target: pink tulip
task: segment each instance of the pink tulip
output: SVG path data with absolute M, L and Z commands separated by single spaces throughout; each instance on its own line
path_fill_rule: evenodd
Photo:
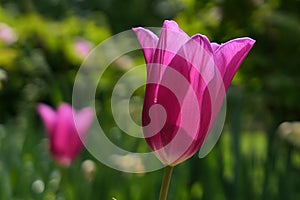
M 240 65 L 256 41 L 249 38 L 240 38 L 232 40 L 220 45 L 215 43 L 211 43 L 206 36 L 198 34 L 190 37 L 180 29 L 175 21 L 165 21 L 164 23 L 159 37 L 150 31 L 141 27 L 132 29 L 136 34 L 143 51 L 147 67 L 147 82 L 142 117 L 143 130 L 146 141 L 150 148 L 160 160 L 164 164 L 174 166 L 188 159 L 200 149 L 215 122 L 219 112 L 227 90 L 234 76 Z
M 46 130 L 48 134 L 50 145 L 50 151 L 54 159 L 59 165 L 63 166 L 68 167 L 79 153 L 82 151 L 83 147 L 82 138 L 83 140 L 86 138 L 89 127 L 93 120 L 93 111 L 89 108 L 85 108 L 77 112 L 68 104 L 64 103 L 59 106 L 56 111 L 47 105 L 41 103 L 37 106 L 37 110 L 44 123 Z

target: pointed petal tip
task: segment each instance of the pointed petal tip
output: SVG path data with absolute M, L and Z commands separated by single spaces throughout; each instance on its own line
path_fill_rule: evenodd
M 191 38 L 195 40 L 196 41 L 200 42 L 201 38 L 201 35 L 200 34 L 196 34 L 191 37 Z
M 253 39 L 249 37 L 241 37 L 243 38 L 239 38 L 232 40 L 235 41 L 240 41 L 246 44 L 248 44 L 252 46 L 253 46 L 256 41 L 256 40 Z
M 248 37 L 243 37 L 245 38 L 241 38 L 241 39 L 244 44 L 246 48 L 247 50 L 248 48 L 248 54 L 249 52 L 252 48 L 254 45 L 256 41 L 256 40 L 253 39 Z
M 253 45 L 256 41 L 256 40 L 251 38 L 247 38 L 253 42 Z
M 141 27 L 133 27 L 132 30 L 133 31 L 136 33 L 142 29 L 144 28 Z
M 196 34 L 191 37 L 191 38 L 196 41 L 202 43 L 202 41 L 206 43 L 204 44 L 210 45 L 211 44 L 210 41 L 207 36 L 200 34 Z
M 133 27 L 132 30 L 137 36 L 141 43 L 142 43 L 142 40 L 147 39 L 157 41 L 158 39 L 158 37 L 151 31 L 142 27 Z
M 251 43 L 253 44 L 257 41 L 256 40 L 249 37 L 245 37 L 243 38 L 247 40 Z
M 172 20 L 165 20 L 163 23 L 163 24 L 162 28 L 165 29 L 171 30 L 179 32 L 183 32 L 180 28 L 178 24 L 176 24 L 178 23 Z
M 142 40 L 140 41 L 141 43 L 143 39 L 147 39 L 147 38 L 151 39 L 155 41 L 158 40 L 158 37 L 151 31 L 142 27 L 133 27 L 132 30 L 137 36 L 139 40 Z
M 197 40 L 204 39 L 209 41 L 208 37 L 202 34 L 198 34 L 200 33 L 194 35 L 190 38 Z
M 58 109 L 59 108 L 64 107 L 69 107 L 70 109 L 71 105 L 70 104 L 63 102 L 59 105 Z
M 175 26 L 173 25 L 178 26 L 177 22 L 173 20 L 164 20 L 163 25 L 164 26 Z
M 36 108 L 39 115 L 43 122 L 46 129 L 48 133 L 48 134 L 52 134 L 53 131 L 56 123 L 56 114 L 55 110 L 54 110 L 49 106 L 45 104 L 41 103 L 39 103 Z
M 141 47 L 143 51 L 146 63 L 149 63 L 151 60 L 157 45 L 159 39 L 158 38 L 154 33 L 147 29 L 140 27 L 135 27 L 137 28 L 132 28 L 132 29 L 136 35 Z
M 36 107 L 36 110 L 39 112 L 44 108 L 48 107 L 49 108 L 51 107 L 43 103 L 38 103 Z
M 200 34 L 196 34 L 192 36 L 191 39 L 195 41 L 201 45 L 204 49 L 211 53 L 212 51 L 212 49 L 211 44 L 209 40 L 205 35 Z
M 73 109 L 71 105 L 67 103 L 63 102 L 58 106 L 57 110 L 59 114 L 60 113 L 69 112 L 73 113 Z
M 36 107 L 36 109 L 38 113 L 41 117 L 41 118 L 45 119 L 46 118 L 50 115 L 55 112 L 51 107 L 43 103 L 39 103 Z
M 249 43 L 251 46 L 252 47 L 256 42 L 257 41 L 251 38 L 248 38 L 249 42 Z

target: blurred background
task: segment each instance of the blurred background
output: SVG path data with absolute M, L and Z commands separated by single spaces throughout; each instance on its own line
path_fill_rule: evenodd
M 205 34 L 213 41 L 221 43 L 233 38 L 247 36 L 256 40 L 254 47 L 243 63 L 229 90 L 227 98 L 227 116 L 224 130 L 213 151 L 203 159 L 199 159 L 197 155 L 175 168 L 169 193 L 169 199 L 188 200 L 200 199 L 204 200 L 243 199 L 300 199 L 300 127 L 295 121 L 300 120 L 300 0 L 295 0 L 112 0 L 0 0 L 0 199 L 96 199 L 139 200 L 158 199 L 163 170 L 144 174 L 126 174 L 107 167 L 96 160 L 85 150 L 68 169 L 62 169 L 53 162 L 48 152 L 48 143 L 42 122 L 36 112 L 37 102 L 43 102 L 55 107 L 63 101 L 71 103 L 73 82 L 78 69 L 90 50 L 102 41 L 117 33 L 139 26 L 161 27 L 164 19 L 173 19 L 190 35 L 197 33 Z M 131 138 L 118 129 L 111 114 L 110 103 L 110 95 L 118 78 L 136 64 L 144 62 L 142 54 L 128 55 L 113 64 L 101 79 L 97 92 L 98 119 L 112 141 L 119 145 L 146 147 L 145 141 Z M 139 124 L 143 97 L 143 87 L 132 96 L 132 116 Z

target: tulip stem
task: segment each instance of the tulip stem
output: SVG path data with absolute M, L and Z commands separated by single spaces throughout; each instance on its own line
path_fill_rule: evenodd
M 163 178 L 160 192 L 160 196 L 159 200 L 166 200 L 167 198 L 168 191 L 169 185 L 171 179 L 173 168 L 172 166 L 166 166 L 164 173 L 164 174 Z

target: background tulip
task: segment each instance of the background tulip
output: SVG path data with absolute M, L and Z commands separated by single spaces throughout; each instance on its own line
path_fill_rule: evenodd
M 86 138 L 89 126 L 92 122 L 93 118 L 93 111 L 89 108 L 85 108 L 77 112 L 68 104 L 64 103 L 58 107 L 56 111 L 47 105 L 43 104 L 39 104 L 37 107 L 38 112 L 42 119 L 44 123 L 46 130 L 48 134 L 50 145 L 50 151 L 55 161 L 59 164 L 63 166 L 69 166 L 76 156 L 80 153 L 83 148 L 83 144 L 81 140 Z

